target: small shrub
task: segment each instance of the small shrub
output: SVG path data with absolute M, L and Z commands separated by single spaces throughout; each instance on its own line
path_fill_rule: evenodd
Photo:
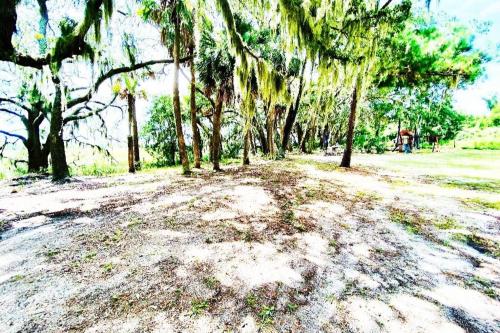
M 209 304 L 207 300 L 203 300 L 197 299 L 198 300 L 193 300 L 191 303 L 191 312 L 193 316 L 195 316 L 199 315 L 209 308 Z
M 258 316 L 260 320 L 261 325 L 268 325 L 273 323 L 274 319 L 275 312 L 275 308 L 272 306 L 265 306 L 259 311 Z
M 104 272 L 108 273 L 112 271 L 113 267 L 113 264 L 111 263 L 106 263 L 101 266 Z

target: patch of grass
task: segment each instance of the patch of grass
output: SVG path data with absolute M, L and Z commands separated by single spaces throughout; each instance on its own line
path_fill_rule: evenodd
M 211 289 L 215 289 L 216 287 L 220 285 L 220 283 L 218 279 L 212 276 L 208 276 L 210 277 L 205 277 L 203 280 L 204 284 Z
M 9 224 L 7 224 L 9 223 L 3 220 L 0 220 L 0 232 L 2 232 L 6 230 L 7 230 Z
M 132 228 L 137 226 L 141 224 L 143 222 L 142 219 L 141 219 L 137 217 L 131 217 L 128 224 L 127 225 L 128 228 Z
M 465 281 L 466 285 L 475 287 L 479 289 L 486 295 L 496 300 L 498 296 L 491 281 L 485 278 L 476 275 L 476 276 L 470 278 Z
M 409 233 L 416 234 L 423 234 L 423 227 L 424 221 L 418 216 L 414 214 L 411 214 L 401 209 L 396 208 L 392 208 L 389 212 L 389 217 L 392 222 L 400 224 L 404 226 Z
M 261 325 L 265 326 L 273 323 L 275 314 L 275 307 L 273 306 L 263 306 L 260 310 L 258 314 L 259 320 Z
M 457 233 L 452 236 L 453 239 L 461 242 L 473 248 L 479 252 L 498 258 L 500 257 L 500 244 L 490 239 L 485 238 L 475 234 L 469 234 Z
M 328 302 L 333 304 L 338 302 L 338 298 L 335 295 L 331 294 L 332 295 L 328 295 L 326 298 L 326 299 Z
M 427 179 L 432 182 L 435 181 L 442 185 L 446 187 L 462 189 L 476 191 L 483 191 L 487 192 L 500 193 L 500 181 L 495 179 L 487 179 L 489 180 L 481 179 L 477 179 L 469 177 L 465 178 L 451 178 L 444 176 L 428 176 Z
M 258 299 L 256 295 L 252 293 L 248 293 L 246 297 L 245 298 L 245 302 L 247 306 L 254 309 L 257 307 L 258 303 Z
M 319 170 L 324 171 L 335 171 L 339 169 L 339 165 L 337 163 L 329 162 L 321 162 L 310 159 L 296 158 L 298 159 L 294 159 L 295 163 L 301 165 L 309 165 L 314 167 Z
M 48 249 L 44 254 L 46 257 L 51 258 L 52 258 L 59 254 L 62 251 L 58 248 L 53 248 L 55 249 Z
M 96 257 L 97 253 L 98 252 L 92 251 L 87 253 L 86 253 L 83 258 L 83 260 L 88 262 L 91 261 Z
M 354 198 L 355 201 L 370 202 L 379 201 L 383 198 L 380 195 L 374 192 L 357 191 Z
M 296 311 L 298 308 L 300 306 L 294 303 L 290 302 L 291 303 L 287 303 L 286 308 L 288 312 L 292 313 Z
M 439 219 L 437 220 L 433 223 L 435 227 L 442 230 L 456 229 L 460 226 L 459 225 L 456 221 L 456 220 L 451 217 L 443 217 L 445 218 Z
M 297 219 L 293 210 L 293 205 L 292 201 L 287 201 L 281 206 L 282 212 L 281 216 L 284 223 L 292 225 L 292 226 L 300 232 L 302 232 L 307 231 L 307 227 Z
M 113 269 L 113 264 L 111 263 L 106 263 L 100 266 L 102 267 L 102 268 L 105 273 L 108 273 L 112 271 Z
M 491 209 L 500 210 L 500 201 L 487 201 L 477 198 L 472 198 L 470 199 L 465 199 L 464 198 L 463 203 L 469 206 L 471 206 L 475 208 L 487 209 Z
M 101 164 L 93 163 L 95 164 L 78 166 L 72 170 L 72 174 L 87 176 L 95 176 L 100 177 L 118 174 L 122 173 L 126 173 L 128 170 L 126 166 L 124 165 L 113 163 L 105 164 Z
M 21 274 L 17 274 L 11 277 L 11 281 L 16 282 L 20 281 L 25 278 L 25 276 Z
M 209 304 L 207 300 L 200 299 L 196 299 L 191 301 L 191 313 L 193 316 L 197 316 L 204 312 L 209 308 Z

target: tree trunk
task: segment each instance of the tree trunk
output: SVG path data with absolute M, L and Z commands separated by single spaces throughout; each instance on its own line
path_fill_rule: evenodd
M 134 95 L 129 93 L 128 95 L 129 101 L 129 112 L 131 112 L 132 118 L 132 123 L 131 121 L 132 129 L 133 145 L 134 159 L 135 169 L 139 170 L 140 168 L 140 158 L 139 141 L 138 128 L 136 112 L 136 100 Z
M 57 74 L 53 74 L 52 80 L 55 87 L 55 96 L 52 109 L 51 117 L 49 139 L 50 137 L 50 152 L 52 164 L 52 174 L 53 180 L 61 180 L 69 176 L 69 171 L 66 159 L 64 142 L 63 139 L 63 112 L 61 98 L 62 93 L 60 80 Z
M 263 129 L 261 125 L 258 121 L 255 115 L 254 119 L 254 123 L 257 129 L 259 141 L 260 142 L 262 151 L 264 155 L 270 154 L 269 153 L 269 151 L 267 143 L 267 139 Z
M 195 75 L 194 54 L 194 47 L 192 47 L 190 53 L 191 57 L 190 62 L 191 80 L 190 103 L 190 109 L 191 121 L 193 136 L 193 146 L 194 162 L 195 168 L 201 168 L 201 146 L 200 142 L 201 140 L 199 130 L 197 123 L 196 95 L 196 79 Z M 194 45 L 194 39 L 193 42 Z
M 219 165 L 221 152 L 220 145 L 221 147 L 221 124 L 222 118 L 223 96 L 223 91 L 221 87 L 218 92 L 214 113 L 213 120 L 213 132 L 212 141 L 213 169 L 217 171 L 221 170 Z
M 27 133 L 28 135 L 26 145 L 28 152 L 28 172 L 38 172 L 44 168 L 42 149 L 40 138 L 40 123 L 37 119 L 41 112 L 35 109 L 28 113 Z
M 179 153 L 184 175 L 190 173 L 189 161 L 188 159 L 185 142 L 182 126 L 182 121 L 180 105 L 179 90 L 179 75 L 180 65 L 179 61 L 180 55 L 180 19 L 178 14 L 176 10 L 174 10 L 174 44 L 173 48 L 174 68 L 173 102 L 176 127 L 176 131 L 178 142 Z
M 400 145 L 401 139 L 401 119 L 398 119 L 398 126 L 396 139 L 395 146 L 393 150 L 394 151 L 396 151 Z
M 327 150 L 329 142 L 330 133 L 329 126 L 330 125 L 326 124 L 323 131 L 322 138 L 321 136 L 322 145 L 321 145 L 323 150 Z
M 129 172 L 131 173 L 135 173 L 134 156 L 134 142 L 133 137 L 132 135 L 128 135 L 127 139 L 128 147 L 128 158 Z
M 250 125 L 249 123 L 247 127 L 245 130 L 243 150 L 243 165 L 249 165 L 250 163 L 249 155 L 250 145 L 250 134 L 251 130 Z
M 349 168 L 351 163 L 352 150 L 354 134 L 355 122 L 356 118 L 357 102 L 357 97 L 358 91 L 356 86 L 353 91 L 351 105 L 349 118 L 347 135 L 346 144 L 346 148 L 344 151 L 343 157 L 340 166 L 343 167 Z
M 289 108 L 289 111 L 286 118 L 285 123 L 283 130 L 282 142 L 281 146 L 281 150 L 280 154 L 284 157 L 289 141 L 289 139 L 298 111 L 303 90 L 304 84 L 304 74 L 306 63 L 304 59 L 301 71 L 299 82 L 299 88 L 298 93 L 296 97 L 295 103 L 292 103 Z
M 127 94 L 128 110 L 128 135 L 127 139 L 128 147 L 128 157 L 129 173 L 135 173 L 135 165 L 134 161 L 135 153 L 134 127 L 134 116 L 135 100 L 133 94 L 129 93 Z
M 274 107 L 268 107 L 267 119 L 266 120 L 267 139 L 267 143 L 269 152 L 269 157 L 270 155 L 273 159 L 275 156 L 275 152 L 274 131 L 275 109 Z

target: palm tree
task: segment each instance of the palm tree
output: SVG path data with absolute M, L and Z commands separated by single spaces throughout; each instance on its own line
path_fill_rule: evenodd
M 206 19 L 202 22 L 203 26 L 199 49 L 199 53 L 197 65 L 200 80 L 204 86 L 205 95 L 211 98 L 214 103 L 213 120 L 212 153 L 214 170 L 220 171 L 221 143 L 221 135 L 222 113 L 224 103 L 230 101 L 234 93 L 233 77 L 233 73 L 235 61 L 233 56 L 228 53 L 228 44 L 224 34 L 216 41 L 213 37 L 213 28 L 211 23 Z

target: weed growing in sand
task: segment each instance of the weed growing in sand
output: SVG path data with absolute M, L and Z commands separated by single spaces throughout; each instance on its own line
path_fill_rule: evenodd
M 334 295 L 333 294 L 326 296 L 326 300 L 330 303 L 333 304 L 338 302 L 338 298 Z
M 123 233 L 121 229 L 116 229 L 114 232 L 113 236 L 111 238 L 112 241 L 115 242 L 119 242 L 123 237 Z
M 260 324 L 264 326 L 272 324 L 274 320 L 275 310 L 274 306 L 263 306 L 259 312 L 258 315 L 260 322 Z
M 371 203 L 376 202 L 382 200 L 382 197 L 378 194 L 374 192 L 357 191 L 354 197 L 354 201 L 359 202 L 364 202 Z
M 460 227 L 456 220 L 451 217 L 445 217 L 437 220 L 433 223 L 436 228 L 443 230 L 456 229 Z
M 217 278 L 213 277 L 214 276 L 204 277 L 203 281 L 206 286 L 211 289 L 215 289 L 216 287 L 220 285 L 220 283 Z
M 289 302 L 291 303 L 287 303 L 286 308 L 289 313 L 291 313 L 295 312 L 298 308 L 299 306 L 297 304 L 293 303 Z
M 113 264 L 111 263 L 106 263 L 100 266 L 102 267 L 102 268 L 105 273 L 107 273 L 111 272 L 113 268 Z
M 208 301 L 206 300 L 200 299 L 196 299 L 191 302 L 191 313 L 193 316 L 197 316 L 199 315 L 208 309 L 209 305 Z
M 132 228 L 137 226 L 141 224 L 143 222 L 140 218 L 136 217 L 131 217 L 131 218 L 128 224 L 127 225 L 128 228 Z
M 48 249 L 44 254 L 46 257 L 51 258 L 55 257 L 57 255 L 61 252 L 59 248 L 55 248 L 53 249 Z
M 25 276 L 21 274 L 17 274 L 11 277 L 11 281 L 16 282 L 17 282 L 25 278 Z
M 252 293 L 250 293 L 246 295 L 245 301 L 246 305 L 251 308 L 256 308 L 258 304 L 258 300 L 256 295 Z
M 85 262 L 86 261 L 88 262 L 91 261 L 96 257 L 97 253 L 98 252 L 92 251 L 87 253 L 86 253 L 83 258 Z

